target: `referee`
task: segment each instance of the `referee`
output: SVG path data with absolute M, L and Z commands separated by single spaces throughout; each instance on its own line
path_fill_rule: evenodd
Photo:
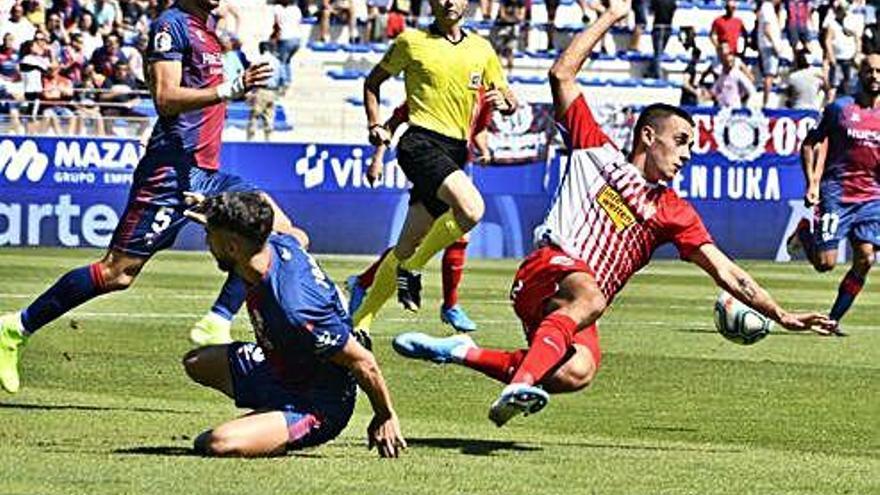
M 516 109 L 516 101 L 509 89 L 499 59 L 488 41 L 473 32 L 467 32 L 461 27 L 468 0 L 429 0 L 435 20 L 427 29 L 404 30 L 364 82 L 364 96 L 370 141 L 372 145 L 388 144 L 392 134 L 381 122 L 379 111 L 380 87 L 389 78 L 403 72 L 409 113 L 409 128 L 400 139 L 397 148 L 398 163 L 412 184 L 408 214 L 397 243 L 378 269 L 374 283 L 354 317 L 355 329 L 368 331 L 375 314 L 397 287 L 399 300 L 408 310 L 417 311 L 420 305 L 420 277 L 416 272 L 438 252 L 454 242 L 478 223 L 485 211 L 482 197 L 463 169 L 468 157 L 467 147 L 472 119 L 481 93 L 493 109 L 511 115 Z

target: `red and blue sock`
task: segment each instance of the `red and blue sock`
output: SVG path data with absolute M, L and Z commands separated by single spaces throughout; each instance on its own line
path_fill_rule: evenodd
M 31 334 L 72 309 L 98 296 L 108 292 L 99 263 L 89 265 L 77 268 L 68 272 L 57 280 L 53 285 L 35 300 L 22 312 L 21 319 L 25 333 Z
M 850 269 L 840 283 L 837 297 L 832 307 L 829 317 L 839 322 L 850 308 L 857 296 L 864 286 L 865 278 Z

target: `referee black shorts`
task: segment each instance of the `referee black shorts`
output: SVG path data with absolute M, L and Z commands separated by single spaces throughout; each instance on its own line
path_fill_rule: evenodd
M 437 197 L 437 191 L 447 176 L 465 167 L 468 156 L 467 142 L 449 137 L 430 130 L 411 125 L 398 142 L 397 155 L 398 164 L 413 185 L 410 191 L 410 204 L 422 203 L 433 217 L 437 218 L 448 210 L 449 206 Z

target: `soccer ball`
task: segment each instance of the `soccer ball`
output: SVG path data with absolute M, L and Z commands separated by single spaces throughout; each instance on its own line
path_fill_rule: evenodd
M 768 335 L 773 325 L 772 321 L 740 301 L 725 291 L 721 291 L 715 303 L 714 312 L 714 320 L 716 328 L 721 335 L 732 342 L 743 345 L 751 345 L 761 340 Z

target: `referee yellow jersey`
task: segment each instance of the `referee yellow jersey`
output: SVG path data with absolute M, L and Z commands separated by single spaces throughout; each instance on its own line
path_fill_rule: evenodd
M 410 124 L 424 128 L 458 140 L 468 140 L 475 105 L 481 88 L 488 89 L 493 86 L 499 89 L 507 89 L 507 82 L 498 57 L 489 42 L 475 33 L 462 30 L 463 36 L 456 44 L 449 40 L 433 25 L 427 29 L 409 29 L 400 34 L 380 63 L 380 67 L 393 76 L 403 71 Z

